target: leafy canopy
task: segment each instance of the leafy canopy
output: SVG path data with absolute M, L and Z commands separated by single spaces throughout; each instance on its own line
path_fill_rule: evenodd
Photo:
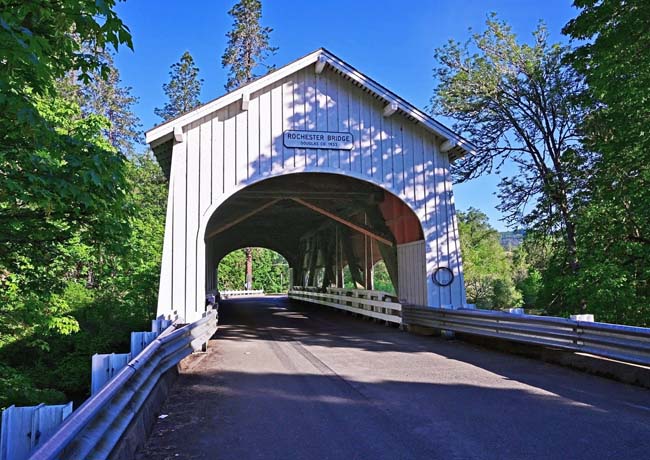
M 53 2 L 44 0 L 22 1 L 0 0 L 0 63 L 0 107 L 10 109 L 14 114 L 31 107 L 33 95 L 42 95 L 53 90 L 55 79 L 62 78 L 69 70 L 78 70 L 81 80 L 89 81 L 93 71 L 98 70 L 104 74 L 110 70 L 97 54 L 84 50 L 83 44 L 90 44 L 97 49 L 107 49 L 110 45 L 116 50 L 121 44 L 132 48 L 132 40 L 129 30 L 114 11 L 116 0 L 68 0 Z
M 487 215 L 474 208 L 469 208 L 467 212 L 458 212 L 458 220 L 463 261 L 463 269 L 468 302 L 480 308 L 506 308 L 519 306 L 521 302 L 521 295 L 515 288 L 512 276 L 512 266 L 511 261 L 500 243 L 498 232 L 489 225 Z
M 650 2 L 642 0 L 577 0 L 573 4 L 581 10 L 578 16 L 566 25 L 564 32 L 580 42 L 568 58 L 588 84 L 581 95 L 590 112 L 580 125 L 584 143 L 599 154 L 590 183 L 590 199 L 578 222 L 581 266 L 580 276 L 571 287 L 584 295 L 590 310 L 606 321 L 650 326 L 650 183 L 650 53 Z
M 486 31 L 474 34 L 465 44 L 452 41 L 435 52 L 440 65 L 436 70 L 438 83 L 432 103 L 433 112 L 454 118 L 457 129 L 470 136 L 477 148 L 476 155 L 468 155 L 454 163 L 452 172 L 461 182 L 495 170 L 499 173 L 506 162 L 517 170 L 517 174 L 503 178 L 499 186 L 500 209 L 510 224 L 536 228 L 546 233 L 557 232 L 563 236 L 571 269 L 577 270 L 575 223 L 575 210 L 581 201 L 591 161 L 590 155 L 581 148 L 576 124 L 584 115 L 584 108 L 576 102 L 583 85 L 580 76 L 563 62 L 568 50 L 564 46 L 549 43 L 547 30 L 542 23 L 534 30 L 532 44 L 520 43 L 507 24 L 491 15 L 486 22 Z

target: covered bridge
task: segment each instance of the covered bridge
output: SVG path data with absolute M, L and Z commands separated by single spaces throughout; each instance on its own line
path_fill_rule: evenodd
M 231 251 L 248 246 L 266 247 L 283 255 L 292 269 L 294 286 L 343 286 L 343 269 L 347 266 L 357 287 L 372 288 L 372 266 L 383 258 L 401 302 L 456 308 L 466 304 L 457 224 L 449 168 L 454 159 L 471 152 L 472 147 L 466 140 L 324 49 L 319 49 L 238 89 L 146 132 L 147 140 L 169 180 L 169 190 L 158 306 L 158 315 L 177 314 L 192 322 L 204 312 L 206 293 L 217 288 L 219 261 Z

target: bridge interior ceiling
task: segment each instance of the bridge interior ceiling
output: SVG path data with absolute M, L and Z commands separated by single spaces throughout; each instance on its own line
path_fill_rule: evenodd
M 343 286 L 342 271 L 347 265 L 355 285 L 368 289 L 372 288 L 372 266 L 380 260 L 384 260 L 394 286 L 397 286 L 397 244 L 423 239 L 420 222 L 411 209 L 398 198 L 375 185 L 341 175 L 318 173 L 302 173 L 270 178 L 239 191 L 223 203 L 211 217 L 205 232 L 206 249 L 213 256 L 206 259 L 218 262 L 226 255 L 234 250 L 245 247 L 264 247 L 276 251 L 286 258 L 294 272 L 294 284 L 324 287 L 332 285 Z

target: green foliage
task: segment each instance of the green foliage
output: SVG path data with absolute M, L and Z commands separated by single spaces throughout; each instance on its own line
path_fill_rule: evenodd
M 60 404 L 68 401 L 65 395 L 58 391 L 48 389 L 44 390 L 35 387 L 33 382 L 28 377 L 14 369 L 0 363 L 0 411 L 12 405 L 24 406 L 42 403 L 53 404 Z
M 115 1 L 98 2 L 79 1 L 14 3 L 0 7 L 0 40 L 3 66 L 0 70 L 0 169 L 3 179 L 0 184 L 0 406 L 15 404 L 57 403 L 72 398 L 78 402 L 87 395 L 90 381 L 90 358 L 93 353 L 128 351 L 128 331 L 145 328 L 155 305 L 166 191 L 165 181 L 158 166 L 148 157 L 135 157 L 129 162 L 124 154 L 132 154 L 139 123 L 131 109 L 135 99 L 119 82 L 119 75 L 105 49 L 130 42 L 128 31 L 112 10 Z M 85 83 L 78 87 L 77 76 Z
M 28 278 L 33 273 L 5 274 L 0 292 L 0 305 L 3 310 L 0 322 L 0 362 L 11 369 L 17 377 L 8 379 L 5 388 L 0 388 L 0 397 L 12 403 L 36 404 L 40 402 L 59 402 L 64 392 L 67 397 L 80 401 L 87 397 L 90 380 L 90 357 L 95 353 L 126 352 L 129 346 L 129 331 L 147 330 L 149 320 L 154 318 L 164 226 L 164 214 L 166 202 L 166 182 L 161 170 L 150 156 L 141 156 L 128 162 L 126 172 L 127 206 L 139 209 L 129 219 L 130 233 L 115 252 L 114 245 L 96 241 L 91 245 L 82 243 L 79 239 L 70 240 L 62 249 L 55 263 L 42 269 L 53 271 L 54 267 L 59 267 L 62 280 L 56 291 L 35 294 L 14 280 L 22 277 Z M 16 386 L 22 379 L 29 383 L 24 391 Z
M 79 88 L 77 102 L 82 109 L 83 116 L 99 115 L 108 121 L 109 125 L 103 130 L 103 135 L 116 150 L 126 156 L 134 156 L 134 146 L 141 143 L 140 121 L 133 111 L 138 99 L 132 95 L 132 88 L 122 85 L 119 70 L 115 67 L 112 54 L 103 51 L 102 55 L 103 73 L 96 69 L 91 74 L 91 79 Z M 67 78 L 69 82 L 73 78 Z
M 262 290 L 266 293 L 279 293 L 288 291 L 289 275 L 289 267 L 287 262 L 282 256 L 275 252 L 264 248 L 252 248 L 253 265 L 253 290 Z M 245 248 L 231 252 L 222 259 L 218 267 L 218 284 L 219 290 L 243 290 L 245 286 L 246 264 L 246 257 Z
M 266 59 L 277 52 L 278 48 L 270 46 L 269 40 L 272 29 L 268 27 L 262 27 L 260 23 L 262 12 L 262 6 L 260 0 L 242 0 L 238 3 L 227 13 L 234 18 L 232 29 L 226 34 L 228 39 L 227 47 L 222 57 L 222 66 L 228 69 L 228 79 L 224 89 L 229 91 L 257 78 L 255 70 L 260 67 L 264 67 L 268 70 L 274 69 L 265 64 Z
M 110 45 L 115 49 L 124 44 L 132 48 L 131 36 L 128 29 L 114 11 L 116 0 L 95 1 L 91 0 L 66 0 L 55 2 L 40 0 L 21 2 L 2 0 L 0 6 L 0 59 L 3 64 L 0 68 L 0 107 L 5 116 L 9 114 L 20 115 L 21 119 L 31 116 L 34 98 L 53 91 L 55 79 L 62 78 L 69 70 L 78 70 L 82 79 L 87 82 L 94 70 L 109 71 L 97 54 L 84 52 L 83 44 L 90 44 L 96 49 L 107 49 Z
M 579 15 L 567 25 L 564 31 L 581 43 L 570 56 L 570 61 L 584 77 L 588 86 L 581 95 L 591 111 L 581 125 L 585 144 L 599 154 L 594 174 L 589 184 L 591 197 L 578 223 L 581 271 L 578 277 L 571 282 L 573 296 L 581 295 L 589 311 L 606 321 L 650 326 L 650 98 L 650 56 L 647 51 L 650 47 L 650 3 L 642 0 L 623 1 L 619 0 L 577 0 L 574 5 L 580 9 Z
M 163 90 L 168 99 L 162 108 L 158 108 L 154 109 L 154 113 L 165 121 L 167 121 L 190 111 L 200 105 L 200 96 L 203 79 L 198 78 L 199 70 L 195 63 L 193 58 L 187 50 L 181 57 L 180 61 L 172 65 L 169 73 L 170 77 L 169 83 L 163 84 Z
M 469 136 L 477 147 L 475 155 L 467 155 L 453 164 L 453 173 L 457 179 L 467 180 L 501 168 L 507 161 L 518 168 L 518 174 L 503 178 L 499 186 L 500 210 L 504 212 L 508 222 L 546 233 L 561 235 L 566 247 L 567 261 L 573 271 L 577 270 L 575 214 L 586 190 L 585 182 L 590 172 L 591 156 L 581 148 L 576 127 L 585 112 L 576 97 L 583 87 L 582 80 L 571 66 L 564 63 L 568 47 L 549 43 L 547 30 L 542 23 L 534 32 L 532 44 L 520 43 L 508 25 L 491 14 L 486 23 L 486 31 L 475 34 L 464 44 L 452 41 L 435 52 L 441 66 L 435 70 L 439 82 L 432 104 L 435 112 L 455 119 L 457 129 Z
M 373 270 L 373 281 L 374 289 L 377 290 L 383 291 L 388 293 L 395 294 L 396 292 L 391 280 L 387 269 L 385 264 L 383 260 L 381 260 L 375 264 Z
M 237 250 L 230 253 L 223 258 L 219 264 L 218 269 L 218 288 L 220 291 L 229 290 L 241 290 L 245 289 L 245 258 L 246 256 L 244 250 Z
M 465 282 L 468 302 L 474 304 L 479 308 L 507 308 L 519 306 L 521 302 L 521 294 L 516 290 L 512 276 L 512 263 L 506 252 L 500 244 L 498 232 L 489 225 L 487 216 L 477 209 L 471 208 L 466 212 L 459 212 L 458 217 Z

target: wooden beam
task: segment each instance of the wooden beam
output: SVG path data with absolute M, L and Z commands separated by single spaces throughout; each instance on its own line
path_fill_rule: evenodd
M 349 221 L 315 205 L 298 198 L 293 197 L 290 199 L 308 208 L 342 224 L 358 232 L 389 246 L 394 246 L 393 242 L 372 232 L 364 227 Z
M 346 261 L 353 281 L 357 287 L 364 286 L 361 274 L 361 267 L 356 254 L 347 228 L 341 228 L 342 240 L 341 240 Z
M 183 142 L 184 138 L 183 131 L 181 126 L 175 126 L 173 132 L 174 140 L 179 143 L 182 142 Z
M 384 107 L 383 114 L 384 117 L 389 117 L 395 113 L 398 109 L 398 107 L 399 107 L 397 102 L 390 102 Z
M 262 190 L 254 190 L 250 191 L 242 191 L 238 193 L 238 197 L 249 199 L 273 199 L 277 198 L 286 199 L 297 198 L 313 200 L 353 200 L 362 201 L 366 203 L 379 203 L 383 201 L 383 192 L 339 192 L 333 191 L 329 192 L 319 191 L 304 191 L 306 192 L 283 190 L 270 190 L 266 191 Z
M 324 69 L 327 62 L 327 60 L 325 56 L 321 55 L 316 62 L 315 67 L 315 73 L 317 74 L 321 74 Z
M 253 210 L 222 226 L 208 234 L 205 238 L 210 238 L 230 228 L 247 219 L 278 202 L 281 199 L 275 199 Z
M 242 94 L 241 103 L 241 110 L 243 111 L 247 111 L 248 109 L 249 104 L 250 100 L 250 94 L 248 93 L 244 93 Z
M 440 146 L 440 149 L 441 153 L 447 153 L 451 150 L 457 146 L 457 143 L 449 140 L 445 140 Z

